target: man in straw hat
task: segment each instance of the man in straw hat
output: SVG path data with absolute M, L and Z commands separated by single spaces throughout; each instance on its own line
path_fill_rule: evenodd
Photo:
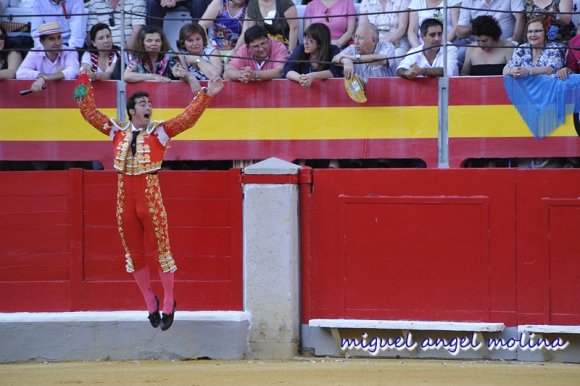
M 79 71 L 79 64 L 77 51 L 69 51 L 67 46 L 63 46 L 61 26 L 57 23 L 47 23 L 40 25 L 38 33 L 41 45 L 30 51 L 17 71 L 16 76 L 17 79 L 34 80 L 31 86 L 32 91 L 37 92 L 45 88 L 48 81 L 58 81 L 64 79 L 70 80 L 75 79 Z

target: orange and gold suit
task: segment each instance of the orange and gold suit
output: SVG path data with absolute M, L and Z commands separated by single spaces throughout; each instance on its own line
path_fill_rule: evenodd
M 167 216 L 163 202 L 157 172 L 161 167 L 167 144 L 160 141 L 158 134 L 161 128 L 170 139 L 192 127 L 213 99 L 202 90 L 185 109 L 182 113 L 172 119 L 162 122 L 151 122 L 146 129 L 137 132 L 135 155 L 131 150 L 131 142 L 134 134 L 132 122 L 122 122 L 108 117 L 96 109 L 92 87 L 89 83 L 87 87 L 87 95 L 79 101 L 80 111 L 85 120 L 98 130 L 113 139 L 114 157 L 114 167 L 118 174 L 117 213 L 116 213 L 118 228 L 126 254 L 126 272 L 134 272 L 146 267 L 144 244 L 145 236 L 150 241 L 163 273 L 175 272 L 177 268 L 170 247 L 168 232 Z

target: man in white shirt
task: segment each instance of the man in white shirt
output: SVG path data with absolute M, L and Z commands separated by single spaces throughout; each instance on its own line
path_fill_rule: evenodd
M 444 55 L 442 47 L 443 31 L 443 26 L 440 20 L 434 19 L 425 19 L 420 28 L 423 44 L 409 51 L 406 56 L 399 65 L 396 72 L 398 76 L 407 79 L 414 79 L 418 77 L 440 77 L 444 75 Z M 458 76 L 457 53 L 457 48 L 448 44 L 447 49 L 447 76 Z
M 35 15 L 43 15 L 31 17 L 31 34 L 34 40 L 35 47 L 40 44 L 38 36 L 38 29 L 41 24 L 56 22 L 60 25 L 62 32 L 63 43 L 71 48 L 84 48 L 87 29 L 87 17 L 84 5 L 83 0 L 36 0 L 33 9 Z

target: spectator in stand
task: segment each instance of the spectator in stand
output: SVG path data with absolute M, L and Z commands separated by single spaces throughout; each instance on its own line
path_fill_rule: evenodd
M 31 86 L 31 90 L 38 92 L 45 88 L 48 81 L 58 81 L 64 79 L 71 80 L 77 77 L 79 70 L 79 63 L 77 53 L 66 49 L 63 44 L 61 27 L 57 22 L 41 24 L 38 29 L 38 34 L 41 45 L 34 50 L 29 52 L 15 74 L 17 79 L 23 79 L 34 80 Z
M 452 0 L 448 1 L 448 9 L 447 16 L 443 18 L 443 0 L 411 0 L 409 7 L 411 11 L 409 17 L 408 37 L 411 47 L 414 48 L 422 43 L 421 37 L 419 31 L 420 26 L 423 21 L 428 18 L 433 18 L 444 22 L 444 18 L 447 22 L 447 40 L 451 42 L 455 40 L 456 34 L 456 29 L 459 17 L 461 0 Z
M 409 21 L 409 14 L 408 12 L 410 0 L 362 0 L 359 9 L 359 24 L 371 23 L 377 27 L 379 32 L 379 40 L 386 43 L 391 43 L 395 48 L 395 58 L 393 62 L 396 66 L 411 47 L 407 37 L 407 32 Z
M 4 22 L 4 27 L 6 28 L 12 47 L 20 52 L 24 52 L 29 50 L 34 47 L 34 42 L 31 36 L 31 30 L 30 23 L 31 19 L 30 14 L 33 14 L 33 8 L 34 4 L 33 0 L 1 0 L 4 10 L 0 12 L 0 22 Z M 11 14 L 7 17 L 1 18 L 2 14 L 6 12 L 7 8 Z M 18 11 L 8 9 L 10 8 L 19 8 Z
M 134 49 L 139 37 L 139 33 L 146 23 L 145 15 L 146 13 L 146 4 L 145 0 L 123 0 L 122 4 L 120 0 L 90 0 L 86 5 L 87 12 L 89 13 L 88 24 L 88 29 L 98 23 L 108 24 L 111 30 L 114 45 L 128 49 Z M 121 11 L 125 10 L 124 19 L 124 25 L 122 25 L 122 16 Z M 124 29 L 125 38 L 123 39 L 123 31 Z
M 236 50 L 243 46 L 246 42 L 244 40 L 246 30 L 255 25 L 265 28 L 269 36 L 280 41 L 286 45 L 288 52 L 292 52 L 297 45 L 298 31 L 297 9 L 292 0 L 249 0 L 247 13 L 247 17 L 244 23 L 242 34 L 236 46 Z
M 319 23 L 313 23 L 308 26 L 304 32 L 304 43 L 298 45 L 291 55 L 284 67 L 284 74 L 287 79 L 295 81 L 305 88 L 310 87 L 313 81 L 343 76 L 341 68 L 332 63 L 332 58 L 340 53 L 339 47 L 331 43 L 331 36 L 329 28 L 325 24 Z
M 481 76 L 502 75 L 503 69 L 512 56 L 514 48 L 511 42 L 501 39 L 501 29 L 496 19 L 491 16 L 479 16 L 472 21 L 472 32 L 476 39 L 476 43 L 468 46 L 462 70 L 461 75 Z
M 107 24 L 99 23 L 92 27 L 89 33 L 90 44 L 89 45 L 89 50 L 84 53 L 81 60 L 81 73 L 86 73 L 92 81 L 99 80 L 120 79 L 120 62 L 119 47 L 113 45 L 111 30 Z M 114 78 L 112 74 L 117 73 Z M 118 68 L 117 72 L 114 68 Z
M 282 77 L 284 65 L 288 57 L 288 53 L 285 45 L 276 39 L 269 38 L 266 29 L 258 25 L 254 25 L 246 30 L 244 34 L 244 39 L 247 43 L 237 51 L 236 57 L 230 60 L 224 73 L 224 79 L 233 80 L 245 83 L 252 81 L 268 80 Z
M 393 76 L 390 60 L 394 55 L 394 49 L 393 44 L 385 42 L 379 40 L 379 31 L 375 25 L 369 23 L 358 25 L 354 38 L 354 43 L 345 49 L 333 58 L 333 63 L 344 66 L 344 76 L 348 79 L 352 79 L 355 74 L 366 84 L 369 77 L 389 77 Z
M 22 61 L 22 57 L 19 51 L 11 50 L 12 46 L 11 42 L 8 37 L 6 30 L 3 26 L 0 25 L 0 80 L 11 79 L 15 79 L 17 70 L 20 65 Z
M 522 39 L 524 23 L 524 4 L 523 0 L 495 0 L 489 3 L 485 0 L 462 0 L 462 8 L 460 12 L 458 24 L 456 32 L 458 38 L 466 39 L 472 42 L 471 29 L 470 24 L 477 16 L 488 15 L 495 17 L 499 24 L 502 31 L 501 38 L 505 40 L 511 40 L 514 45 L 518 45 Z
M 156 81 L 169 82 L 178 78 L 173 73 L 173 68 L 176 64 L 173 57 L 170 53 L 170 45 L 164 32 L 157 27 L 151 26 L 147 26 L 141 30 L 140 35 L 135 51 L 132 55 L 124 72 L 124 80 L 128 83 L 133 83 L 143 81 Z
M 147 26 L 156 26 L 163 30 L 164 18 L 168 12 L 174 10 L 179 7 L 185 7 L 190 13 L 192 20 L 198 21 L 203 15 L 211 1 L 212 0 L 147 0 Z
M 580 73 L 580 35 L 577 35 L 569 41 L 567 54 L 566 57 L 565 66 L 559 70 L 558 70 L 557 74 L 560 79 L 567 79 L 569 74 L 576 74 Z
M 425 19 L 421 25 L 421 36 L 424 43 L 409 51 L 408 55 L 401 62 L 396 71 L 397 75 L 406 79 L 414 79 L 418 77 L 439 77 L 444 76 L 444 54 L 442 45 L 443 39 L 443 23 L 437 19 Z M 450 45 L 447 48 L 447 76 L 458 76 L 457 57 L 457 48 Z
M 529 20 L 525 27 L 528 42 L 521 45 L 514 50 L 511 60 L 504 67 L 503 74 L 507 76 L 520 77 L 524 75 L 532 76 L 545 74 L 550 75 L 556 72 L 562 68 L 564 64 L 564 60 L 561 49 L 562 47 L 559 43 L 547 41 L 547 29 L 544 18 L 538 17 Z
M 196 23 L 185 24 L 180 30 L 179 37 L 177 42 L 179 67 L 175 71 L 175 75 L 188 83 L 195 94 L 201 90 L 200 80 L 205 81 L 220 77 L 223 70 L 223 66 L 221 58 L 220 51 L 208 43 L 207 37 L 204 28 Z
M 536 17 L 545 17 L 549 25 L 547 35 L 548 41 L 554 41 L 562 43 L 567 43 L 576 33 L 576 29 L 572 20 L 573 4 L 573 0 L 526 0 L 525 4 L 526 12 L 526 21 Z
M 228 53 L 234 49 L 240 36 L 247 10 L 248 0 L 213 0 L 208 7 L 199 23 L 202 26 L 207 30 L 208 38 L 213 46 L 218 48 L 222 54 Z
M 87 29 L 87 17 L 84 5 L 83 0 L 35 0 L 33 10 L 35 16 L 31 16 L 31 32 L 36 46 L 40 45 L 38 37 L 38 30 L 40 25 L 55 22 L 59 24 L 62 30 L 63 44 L 71 48 L 84 48 Z
M 303 24 L 305 29 L 313 23 L 322 23 L 328 26 L 330 30 L 332 43 L 336 45 L 341 49 L 349 45 L 356 27 L 357 12 L 352 0 L 314 0 L 307 5 L 305 12 Z

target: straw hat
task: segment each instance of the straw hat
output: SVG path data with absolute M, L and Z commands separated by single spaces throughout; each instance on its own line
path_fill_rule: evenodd
M 358 103 L 363 103 L 367 102 L 367 99 L 365 91 L 365 84 L 356 73 L 352 79 L 344 78 L 345 88 L 348 95 L 352 100 Z
M 45 23 L 40 25 L 38 29 L 38 36 L 50 35 L 53 34 L 62 33 L 62 31 L 59 23 L 55 22 L 50 22 L 52 23 Z

